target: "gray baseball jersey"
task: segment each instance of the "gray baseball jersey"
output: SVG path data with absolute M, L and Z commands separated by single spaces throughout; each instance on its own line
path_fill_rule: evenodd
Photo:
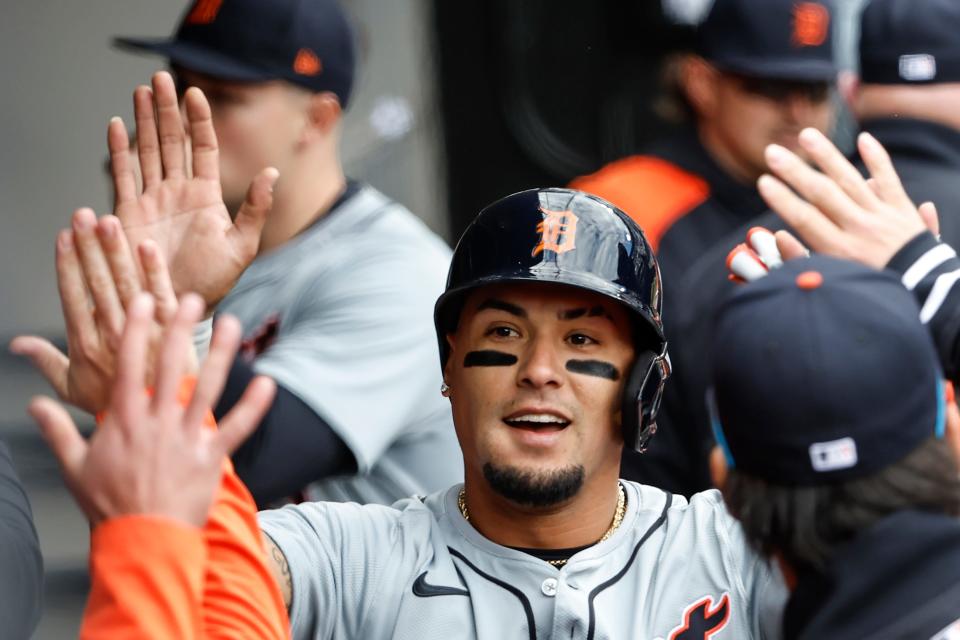
M 443 289 L 450 256 L 447 245 L 410 212 L 371 187 L 365 185 L 326 216 L 287 243 L 255 260 L 217 309 L 237 316 L 243 325 L 246 346 L 255 350 L 254 371 L 271 377 L 302 400 L 333 428 L 356 457 L 359 474 L 325 479 L 308 487 L 309 499 L 389 504 L 406 496 L 431 493 L 462 479 L 462 459 L 455 437 L 449 405 L 439 392 L 442 380 L 432 314 L 434 302 Z
M 289 562 L 293 587 L 291 619 L 294 639 L 392 638 L 401 640 L 543 638 L 681 640 L 780 638 L 780 614 L 787 593 L 779 576 L 747 547 L 739 525 L 726 511 L 718 491 L 708 491 L 687 500 L 647 486 L 624 481 L 628 507 L 622 524 L 610 538 L 572 556 L 562 570 L 526 553 L 495 544 L 478 533 L 461 515 L 457 506 L 458 486 L 426 498 L 401 501 L 392 506 L 308 503 L 260 513 L 262 530 L 280 547 Z

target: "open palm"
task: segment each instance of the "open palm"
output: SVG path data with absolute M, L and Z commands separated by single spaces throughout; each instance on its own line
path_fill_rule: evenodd
M 122 223 L 131 246 L 135 247 L 148 238 L 156 242 L 167 260 L 176 293 L 192 291 L 200 294 L 210 308 L 224 297 L 258 252 L 261 231 L 272 201 L 272 187 L 278 176 L 276 169 L 266 168 L 252 180 L 245 201 L 233 220 L 223 202 L 220 183 L 218 149 L 209 103 L 198 88 L 189 88 L 184 96 L 189 145 L 172 77 L 164 71 L 153 76 L 152 87 L 140 86 L 134 93 L 138 161 L 143 184 L 142 193 L 138 190 L 134 163 L 125 127 L 120 119 L 113 119 L 109 125 L 108 140 L 116 199 L 115 213 Z

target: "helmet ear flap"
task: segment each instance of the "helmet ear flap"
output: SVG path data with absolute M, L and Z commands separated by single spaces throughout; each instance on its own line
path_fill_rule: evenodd
M 643 351 L 636 358 L 625 385 L 622 405 L 622 426 L 625 445 L 641 453 L 645 451 L 650 439 L 655 433 L 657 428 L 655 420 L 660 407 L 665 383 L 670 374 L 669 359 L 665 345 L 660 355 L 653 351 Z

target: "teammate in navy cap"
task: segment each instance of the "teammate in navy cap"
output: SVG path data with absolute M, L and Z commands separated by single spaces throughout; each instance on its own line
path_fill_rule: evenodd
M 118 119 L 110 124 L 109 139 L 119 218 L 131 246 L 152 240 L 170 265 L 175 293 L 199 292 L 209 308 L 236 315 L 243 324 L 244 346 L 233 367 L 216 415 L 229 411 L 255 372 L 273 377 L 279 391 L 259 430 L 233 457 L 239 472 L 261 505 L 305 491 L 311 498 L 383 503 L 446 486 L 463 477 L 448 412 L 435 391 L 440 384 L 431 318 L 432 303 L 441 290 L 450 249 L 406 208 L 369 186 L 345 178 L 339 152 L 344 110 L 352 97 L 356 55 L 353 30 L 337 0 L 197 0 L 188 7 L 172 40 L 121 39 L 121 45 L 165 56 L 173 72 L 154 75 L 152 88 L 139 86 L 134 97 L 139 161 L 131 154 L 125 128 Z M 15 351 L 33 356 L 64 397 L 94 412 L 103 408 L 104 394 L 69 385 L 82 365 L 69 366 L 50 343 L 30 337 L 14 342 Z M 98 223 L 87 209 L 74 218 L 78 250 L 85 256 L 94 248 Z M 209 321 L 198 330 L 199 343 L 209 339 Z M 112 229 L 116 220 L 108 218 L 100 222 Z M 142 174 L 142 193 L 134 177 Z
M 672 293 L 666 300 L 670 337 L 677 353 L 675 386 L 667 390 L 661 434 L 643 460 L 630 456 L 625 462 L 628 476 L 688 495 L 710 486 L 706 457 L 710 431 L 699 413 L 690 413 L 687 377 L 699 374 L 696 354 L 689 365 L 684 357 L 686 333 L 677 331 L 679 318 L 699 312 L 686 301 L 700 297 L 704 275 L 687 269 L 724 235 L 767 210 L 754 183 L 765 170 L 764 148 L 774 142 L 799 151 L 797 135 L 805 126 L 830 130 L 835 116 L 830 93 L 836 77 L 833 48 L 834 13 L 831 2 L 818 0 L 716 0 L 697 30 L 694 51 L 681 54 L 671 67 L 677 114 L 686 122 L 680 134 L 655 143 L 641 154 L 617 160 L 592 175 L 574 180 L 572 186 L 601 196 L 626 210 L 648 234 Z
M 865 7 L 860 20 L 859 76 L 840 84 L 844 97 L 862 130 L 868 132 L 883 144 L 891 155 L 910 197 L 916 202 L 935 201 L 940 211 L 940 233 L 945 241 L 955 246 L 960 242 L 960 205 L 956 197 L 956 177 L 960 169 L 960 114 L 956 107 L 960 99 L 960 41 L 955 37 L 960 29 L 960 3 L 949 0 L 927 0 L 920 2 L 905 0 L 872 0 Z
M 937 353 L 914 299 L 894 274 L 823 256 L 796 260 L 736 292 L 720 312 L 716 337 L 712 398 L 714 426 L 722 455 L 715 456 L 715 478 L 732 513 L 740 520 L 747 538 L 757 550 L 779 561 L 793 591 L 784 616 L 785 638 L 946 638 L 960 630 L 960 522 L 959 413 L 940 368 Z

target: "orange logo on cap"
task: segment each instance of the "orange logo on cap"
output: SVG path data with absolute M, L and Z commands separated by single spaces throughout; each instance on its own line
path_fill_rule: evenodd
M 797 46 L 821 46 L 826 40 L 829 33 L 830 14 L 826 6 L 813 2 L 802 2 L 794 5 L 794 24 L 793 43 Z
M 322 72 L 322 64 L 320 60 L 312 50 L 305 48 L 301 48 L 298 52 L 293 64 L 293 70 L 300 75 L 311 76 L 315 76 Z
M 224 0 L 198 0 L 186 19 L 186 24 L 207 24 L 211 23 L 215 20 Z
M 537 226 L 537 232 L 541 234 L 541 240 L 532 252 L 532 256 L 536 256 L 546 250 L 562 253 L 575 249 L 575 241 L 578 218 L 572 211 L 554 211 L 541 208 L 544 218 Z

